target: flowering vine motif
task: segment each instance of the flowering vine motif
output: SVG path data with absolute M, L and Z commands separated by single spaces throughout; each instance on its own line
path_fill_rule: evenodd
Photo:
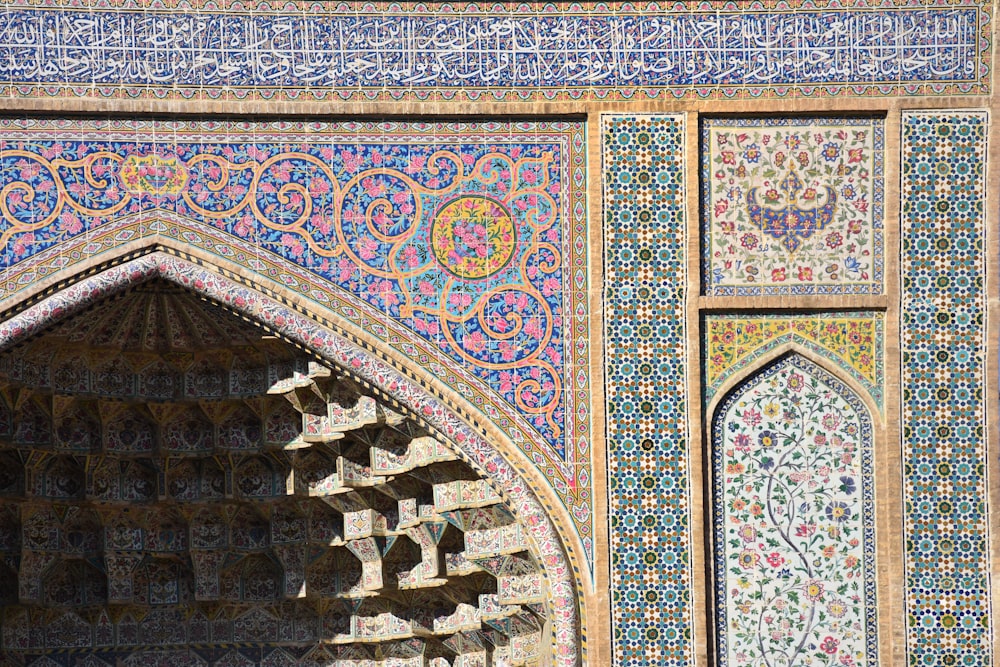
M 316 125 L 293 132 L 287 126 L 219 125 L 217 133 L 178 121 L 159 136 L 151 128 L 103 127 L 97 139 L 78 139 L 40 126 L 29 129 L 8 121 L 0 147 L 0 243 L 11 265 L 65 240 L 124 217 L 158 211 L 209 224 L 245 242 L 288 259 L 360 299 L 434 345 L 440 353 L 486 383 L 522 416 L 559 458 L 565 459 L 568 439 L 564 358 L 570 338 L 563 334 L 565 250 L 562 226 L 585 218 L 582 182 L 582 143 L 570 145 L 580 128 L 569 124 L 464 126 L 415 124 L 355 125 Z
M 703 280 L 707 294 L 881 293 L 882 275 L 882 173 L 883 131 L 881 119 L 711 119 L 705 122 L 703 140 L 707 149 L 703 159 L 704 271 Z
M 790 667 L 802 665 L 862 666 L 875 660 L 874 549 L 872 494 L 871 423 L 864 405 L 841 383 L 806 359 L 794 355 L 785 357 L 735 390 L 720 406 L 713 425 L 715 512 L 715 565 L 721 664 Z
M 841 312 L 791 316 L 775 315 L 710 315 L 705 318 L 706 363 L 705 368 L 705 399 L 707 404 L 729 378 L 761 357 L 782 345 L 793 343 L 829 359 L 861 385 L 881 407 L 883 393 L 883 319 L 881 313 L 861 313 Z

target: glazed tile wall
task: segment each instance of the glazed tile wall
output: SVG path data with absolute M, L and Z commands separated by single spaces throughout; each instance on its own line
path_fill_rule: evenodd
M 8 3 L 0 16 L 0 94 L 23 97 L 92 97 L 116 99 L 279 99 L 283 100 L 408 99 L 636 99 L 649 98 L 824 97 L 842 93 L 864 95 L 986 94 L 989 90 L 990 71 L 988 63 L 990 3 L 971 0 L 931 6 L 919 0 L 901 0 L 886 8 L 862 0 L 791 2 L 776 11 L 771 3 L 672 3 L 490 4 L 454 3 L 439 11 L 424 3 L 241 2 L 237 0 L 147 3 L 136 0 L 35 0 L 30 3 Z
M 716 411 L 712 424 L 715 559 L 718 653 L 720 665 L 836 664 L 863 667 L 877 662 L 872 420 L 861 400 L 844 384 L 808 360 L 796 354 L 782 358 L 734 389 Z
M 585 572 L 592 568 L 592 478 L 590 461 L 589 328 L 583 122 L 487 123 L 272 123 L 38 120 L 0 121 L 0 179 L 12 188 L 5 200 L 0 233 L 3 299 L 11 299 L 42 276 L 91 259 L 142 236 L 164 235 L 246 267 L 249 275 L 264 274 L 359 324 L 464 395 L 523 450 L 563 500 L 586 553 Z
M 601 117 L 606 280 L 605 285 L 605 355 L 607 386 L 607 422 L 613 651 L 617 664 L 643 666 L 688 665 L 692 657 L 690 539 L 689 535 L 687 395 L 685 385 L 687 334 L 685 324 L 684 123 L 681 115 L 612 114 Z
M 986 352 L 984 226 L 986 187 L 985 177 L 988 118 L 985 112 L 904 113 L 902 123 L 902 374 L 902 423 L 903 429 L 905 569 L 908 661 L 910 665 L 986 665 L 992 660 L 988 533 L 986 510 L 987 486 L 984 397 Z
M 883 398 L 884 344 L 884 316 L 880 313 L 843 312 L 839 313 L 827 312 L 804 315 L 749 314 L 735 315 L 705 315 L 704 320 L 705 379 L 704 384 L 705 404 L 710 404 L 720 388 L 730 379 L 762 358 L 787 345 L 800 346 L 826 358 L 865 389 L 881 410 Z
M 703 121 L 702 140 L 703 293 L 710 296 L 804 294 L 876 294 L 882 292 L 883 268 L 883 168 L 884 134 L 882 118 L 765 118 L 710 118 Z

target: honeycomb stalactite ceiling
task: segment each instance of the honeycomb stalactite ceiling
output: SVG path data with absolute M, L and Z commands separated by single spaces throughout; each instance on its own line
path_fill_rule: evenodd
M 95 664 L 140 664 L 152 657 L 174 664 L 243 664 L 432 667 L 540 664 L 546 660 L 548 592 L 527 532 L 490 484 L 421 426 L 376 400 L 357 384 L 255 326 L 178 287 L 154 279 L 50 328 L 46 333 L 0 355 L 0 594 L 3 606 L 1 649 L 21 664 L 38 665 L 68 649 L 91 653 Z

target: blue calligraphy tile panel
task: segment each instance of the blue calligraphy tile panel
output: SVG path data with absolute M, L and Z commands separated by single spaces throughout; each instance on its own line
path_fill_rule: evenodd
M 983 665 L 992 663 L 988 532 L 985 502 L 987 496 L 984 385 L 986 343 L 985 262 L 984 244 L 988 118 L 985 112 L 929 112 L 904 114 L 902 132 L 902 351 L 905 572 L 908 652 L 910 665 Z
M 691 654 L 687 406 L 685 387 L 686 340 L 685 317 L 684 123 L 681 115 L 629 115 L 605 115 L 602 126 L 603 154 L 603 188 L 606 265 L 605 310 L 606 319 L 605 354 L 607 385 L 607 428 L 614 658 L 619 665 L 655 667 L 690 664 Z
M 989 92 L 989 3 L 965 0 L 931 8 L 916 0 L 901 0 L 893 7 L 844 7 L 840 2 L 788 3 L 795 12 L 766 9 L 759 3 L 728 3 L 719 11 L 705 9 L 705 3 L 624 5 L 582 4 L 565 9 L 552 5 L 478 5 L 462 2 L 437 11 L 422 3 L 305 3 L 305 9 L 282 9 L 283 3 L 254 3 L 254 10 L 199 0 L 176 8 L 144 9 L 131 0 L 103 0 L 100 12 L 74 3 L 43 0 L 30 6 L 9 2 L 0 13 L 0 80 L 4 95 L 60 96 L 244 98 L 249 94 L 294 99 L 351 98 L 425 99 L 495 97 L 583 97 L 618 98 L 672 96 L 731 97 L 739 94 L 813 96 L 846 92 L 862 95 Z

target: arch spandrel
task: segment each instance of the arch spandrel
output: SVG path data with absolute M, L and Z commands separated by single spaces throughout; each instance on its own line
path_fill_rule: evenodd
M 884 354 L 880 348 L 876 353 L 878 369 L 874 383 L 860 380 L 852 370 L 827 351 L 793 338 L 787 338 L 756 352 L 752 357 L 725 369 L 712 389 L 705 389 L 705 414 L 715 414 L 719 406 L 729 398 L 730 393 L 766 368 L 788 356 L 798 356 L 815 365 L 823 371 L 835 377 L 854 393 L 877 422 L 884 421 L 884 408 L 881 398 L 884 391 L 884 376 L 882 368 Z
M 817 364 L 792 351 L 763 366 L 732 389 L 715 408 L 711 421 L 716 637 L 721 665 L 734 665 L 782 659 L 792 665 L 797 660 L 847 654 L 858 665 L 876 664 L 878 648 L 875 577 L 873 436 L 871 412 L 856 392 Z
M 583 123 L 575 121 L 432 123 L 428 122 L 344 123 L 22 120 L 0 119 L 5 138 L 45 148 L 7 154 L 7 162 L 28 161 L 27 171 L 6 170 L 19 192 L 36 188 L 39 202 L 60 212 L 37 224 L 24 219 L 31 207 L 10 214 L 4 236 L 11 250 L 0 301 L 53 286 L 66 269 L 146 250 L 151 243 L 162 243 L 215 265 L 228 265 L 235 276 L 273 285 L 272 297 L 333 314 L 332 321 L 350 322 L 373 347 L 392 354 L 457 396 L 456 405 L 475 405 L 475 419 L 498 430 L 523 453 L 524 467 L 538 470 L 537 479 L 551 489 L 575 536 L 572 549 L 588 587 L 593 585 L 594 502 L 590 400 L 589 347 L 582 342 L 589 316 Z M 84 149 L 86 156 L 71 160 L 52 146 L 57 141 Z M 308 186 L 294 169 L 285 183 L 289 163 L 314 170 Z M 367 237 L 356 230 L 389 224 L 393 230 Z M 114 150 L 94 153 L 96 138 L 114 143 Z
M 313 353 L 322 363 L 304 362 L 301 373 L 294 370 L 298 362 L 291 358 L 294 381 L 271 383 L 278 400 L 292 403 L 306 415 L 318 411 L 314 400 L 306 400 L 310 391 L 342 406 L 342 399 L 327 391 L 334 379 L 324 366 L 334 370 L 333 377 L 349 372 L 354 387 L 387 407 L 384 396 L 420 421 L 401 414 L 391 418 L 414 434 L 427 427 L 433 439 L 448 444 L 442 452 L 416 437 L 417 446 L 409 460 L 394 459 L 397 478 L 408 466 L 436 473 L 412 476 L 412 483 L 396 495 L 418 494 L 413 506 L 400 504 L 398 513 L 386 515 L 387 507 L 395 508 L 397 501 L 388 490 L 392 477 L 381 476 L 356 456 L 358 448 L 375 450 L 382 443 L 370 433 L 357 441 L 350 432 L 361 423 L 355 410 L 352 422 L 339 421 L 339 433 L 312 435 L 313 443 L 296 441 L 288 445 L 294 453 L 318 445 L 333 453 L 331 471 L 346 492 L 320 498 L 317 489 L 297 487 L 288 476 L 269 476 L 256 486 L 267 486 L 270 492 L 241 488 L 234 472 L 248 466 L 273 472 L 279 468 L 278 464 L 264 465 L 257 459 L 281 457 L 283 449 L 266 442 L 265 427 L 256 430 L 260 454 L 232 449 L 228 438 L 221 449 L 217 441 L 232 411 L 218 405 L 219 397 L 186 406 L 191 411 L 197 404 L 202 421 L 211 424 L 214 453 L 171 449 L 163 427 L 175 414 L 163 400 L 143 406 L 144 414 L 135 423 L 153 423 L 155 446 L 133 454 L 129 449 L 111 450 L 134 462 L 121 468 L 115 482 L 120 485 L 130 483 L 130 467 L 142 460 L 142 466 L 160 457 L 163 467 L 161 496 L 174 508 L 165 520 L 146 525 L 131 542 L 135 550 L 117 549 L 114 557 L 72 556 L 76 569 L 88 567 L 110 579 L 102 589 L 97 575 L 82 579 L 94 584 L 75 597 L 96 597 L 101 590 L 127 608 L 149 600 L 168 605 L 175 600 L 193 599 L 205 609 L 198 612 L 211 619 L 213 606 L 238 598 L 245 604 L 275 604 L 287 606 L 300 597 L 308 597 L 308 582 L 315 569 L 316 576 L 330 578 L 328 558 L 311 567 L 309 557 L 318 548 L 340 550 L 342 558 L 360 563 L 360 576 L 318 585 L 332 601 L 352 602 L 350 608 L 370 611 L 370 620 L 399 610 L 400 600 L 378 602 L 378 594 L 388 583 L 378 577 L 399 577 L 399 586 L 415 592 L 404 597 L 407 601 L 433 609 L 443 608 L 445 598 L 416 595 L 425 584 L 441 585 L 441 581 L 430 581 L 431 569 L 437 568 L 439 579 L 462 578 L 461 596 L 472 595 L 477 586 L 496 591 L 481 597 L 477 607 L 456 607 L 452 618 L 410 618 L 409 623 L 429 625 L 425 631 L 435 633 L 435 623 L 446 628 L 454 627 L 458 634 L 443 639 L 444 655 L 458 655 L 492 633 L 508 633 L 504 651 L 522 651 L 529 662 L 541 659 L 545 664 L 574 665 L 581 659 L 581 631 L 572 571 L 551 518 L 526 481 L 486 439 L 429 392 L 379 358 L 294 311 L 216 273 L 163 252 L 152 252 L 77 281 L 0 324 L 0 351 L 19 345 L 32 356 L 31 340 L 46 341 L 45 335 L 66 334 L 58 323 L 80 321 L 79 313 L 89 308 L 89 313 L 97 312 L 111 298 L 124 303 L 137 292 L 195 294 L 206 307 L 226 317 L 241 316 L 275 333 L 278 337 Z M 424 557 L 424 551 L 435 548 L 435 541 L 455 545 L 455 540 L 446 536 L 454 529 L 445 527 L 455 519 L 444 516 L 465 511 L 463 503 L 448 507 L 438 520 L 433 506 L 439 486 L 447 497 L 447 468 L 465 466 L 467 481 L 457 483 L 471 485 L 478 475 L 486 476 L 491 490 L 469 506 L 477 515 L 475 547 L 464 566 L 451 558 Z M 223 509 L 240 502 L 258 507 L 270 529 L 261 531 L 258 542 L 243 540 L 242 549 L 234 548 L 234 518 Z M 101 392 L 111 391 L 101 384 L 77 384 L 73 387 L 91 386 L 91 390 L 70 398 L 97 401 L 91 411 L 114 428 L 109 430 L 117 444 L 134 430 L 123 424 L 122 406 L 107 408 L 100 404 Z M 111 387 L 130 387 L 136 396 L 142 391 L 139 379 L 143 365 L 156 365 L 155 354 L 140 355 L 128 350 L 121 352 L 134 375 Z M 20 447 L 51 448 L 57 454 L 38 456 L 42 471 L 57 463 L 75 462 L 86 470 L 87 454 L 60 453 L 58 440 L 41 445 L 24 442 Z M 178 353 L 168 352 L 159 355 L 175 365 L 173 397 L 192 399 L 185 391 L 191 378 L 185 378 L 184 365 L 196 366 L 195 362 Z M 130 508 L 122 510 L 128 517 L 102 509 L 101 518 L 105 533 L 118 527 L 150 523 Z M 270 410 L 260 407 L 264 398 L 255 399 L 238 393 L 254 383 L 229 382 L 229 397 L 238 396 L 251 415 L 256 415 L 263 424 Z M 22 560 L 24 565 L 38 568 L 34 580 L 43 582 L 60 555 L 43 551 Z M 371 620 L 352 625 L 352 634 L 362 643 L 379 638 L 386 627 Z M 508 506 L 517 520 L 510 525 L 507 518 L 492 525 L 478 508 L 499 502 Z M 528 550 L 521 553 L 491 549 L 483 531 L 496 530 L 500 541 L 518 542 Z M 270 509 L 270 504 L 283 493 L 297 503 L 321 502 L 314 512 L 305 507 Z M 272 634 L 254 635 L 233 626 L 229 634 L 236 632 L 264 637 L 262 645 L 285 642 L 283 626 L 280 622 Z M 130 612 L 138 624 L 133 632 L 127 622 L 120 630 L 123 636 L 145 632 L 142 619 L 150 615 Z M 85 504 L 94 494 L 93 483 L 86 476 L 78 495 Z M 522 600 L 525 618 L 505 612 L 515 600 Z M 217 485 L 207 478 L 221 460 L 223 480 Z M 199 510 L 199 505 L 219 505 L 224 511 L 212 517 Z M 542 578 L 530 584 L 531 573 L 525 561 L 541 568 Z M 188 566 L 176 557 L 179 549 L 197 555 Z M 338 654 L 331 659 L 346 659 L 349 645 L 329 648 Z M 351 519 L 351 525 L 328 526 L 331 516 Z M 191 484 L 182 484 L 178 477 L 183 470 L 194 471 Z M 469 624 L 474 617 L 481 620 L 480 640 Z M 20 376 L 7 367 L 7 380 L 15 384 Z M 189 530 L 188 539 L 177 539 L 174 530 Z M 396 524 L 405 517 L 409 528 L 399 531 Z M 22 583 L 22 597 L 32 589 L 28 581 Z M 153 616 L 166 619 L 171 613 L 167 608 Z M 20 613 L 11 611 L 11 619 L 31 619 Z M 163 579 L 170 573 L 177 575 L 173 585 Z M 318 525 L 315 539 L 308 537 L 314 523 Z M 233 372 L 244 373 L 245 365 L 235 364 Z M 410 645 L 413 658 L 425 656 Z M 532 633 L 541 633 L 541 641 L 528 639 Z M 381 445 L 399 450 L 399 442 Z M 296 358 L 309 358 L 290 347 Z M 90 457 L 103 464 L 103 459 L 90 451 Z M 287 347 L 287 343 L 274 340 L 267 343 Z M 391 636 L 386 641 L 403 641 L 402 636 Z M 448 568 L 454 568 L 455 574 L 442 576 Z M 102 368 L 100 359 L 89 371 Z M 46 588 L 36 582 L 37 593 Z M 30 648 L 17 646 L 15 641 L 9 649 Z M 52 383 L 40 385 L 48 392 Z M 379 415 L 390 414 L 378 406 Z M 510 517 L 509 513 L 501 512 L 495 516 Z M 229 636 L 220 628 L 219 637 Z M 253 522 L 239 522 L 243 528 Z M 112 622 L 124 622 L 124 615 Z M 454 452 L 449 458 L 443 451 Z M 44 413 L 45 401 L 39 405 Z M 408 556 L 417 560 L 409 564 Z M 367 651 L 361 644 L 357 650 Z M 81 603 L 87 607 L 89 598 Z

